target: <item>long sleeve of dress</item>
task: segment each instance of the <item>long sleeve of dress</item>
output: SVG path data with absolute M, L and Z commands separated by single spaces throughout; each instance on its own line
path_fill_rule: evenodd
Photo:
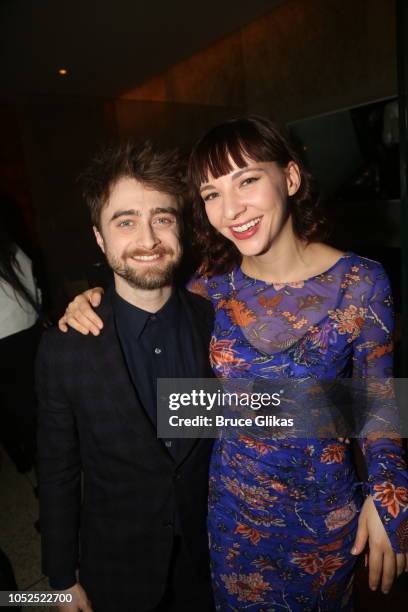
M 393 365 L 393 324 L 394 320 L 391 289 L 387 276 L 382 267 L 378 266 L 376 277 L 372 279 L 372 290 L 370 295 L 364 294 L 360 297 L 364 315 L 359 336 L 355 341 L 353 359 L 353 377 L 366 380 L 368 390 L 369 414 L 363 435 L 358 441 L 366 462 L 368 473 L 368 493 L 372 495 L 377 509 L 395 552 L 408 552 L 408 475 L 402 442 L 397 430 L 395 402 L 389 391 L 392 387 L 391 381 Z M 380 423 L 394 421 L 395 430 L 385 434 Z

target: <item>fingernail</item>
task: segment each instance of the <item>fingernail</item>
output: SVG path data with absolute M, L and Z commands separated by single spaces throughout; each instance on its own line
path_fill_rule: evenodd
M 354 546 L 351 550 L 351 554 L 356 554 L 357 552 L 357 548 Z

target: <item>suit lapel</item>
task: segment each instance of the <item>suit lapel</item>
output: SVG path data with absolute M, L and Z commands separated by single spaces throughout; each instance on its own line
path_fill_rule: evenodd
M 199 313 L 192 303 L 193 296 L 187 290 L 180 290 L 179 294 L 182 306 L 187 317 L 192 336 L 192 340 L 195 351 L 196 361 L 194 365 L 194 370 L 188 374 L 193 378 L 208 378 L 213 376 L 209 363 L 209 344 L 212 330 L 210 325 L 203 313 Z
M 179 290 L 179 294 L 181 305 L 186 315 L 188 322 L 195 354 L 195 362 L 189 372 L 186 372 L 186 378 L 205 378 L 213 376 L 209 364 L 209 342 L 211 331 L 207 322 L 196 310 L 191 303 L 192 298 L 187 290 Z M 194 438 L 190 439 L 183 439 L 181 440 L 179 457 L 177 463 L 180 464 L 185 461 L 195 446 L 200 442 L 200 438 Z

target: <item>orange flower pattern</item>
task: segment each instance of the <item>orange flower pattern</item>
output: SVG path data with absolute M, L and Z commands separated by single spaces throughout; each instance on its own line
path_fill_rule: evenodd
M 350 447 L 332 437 L 300 438 L 271 437 L 265 429 L 252 435 L 247 430 L 215 440 L 210 470 L 208 526 L 216 609 L 228 612 L 247 608 L 253 612 L 284 609 L 298 612 L 316 609 L 349 610 L 355 559 L 350 553 L 356 533 L 359 512 L 363 499 L 363 488 L 357 479 Z M 392 344 L 393 324 L 392 301 L 388 279 L 381 265 L 348 252 L 326 272 L 300 283 L 274 285 L 248 277 L 238 267 L 228 274 L 195 281 L 203 283 L 216 311 L 214 332 L 210 348 L 211 365 L 218 377 L 265 379 L 310 379 L 314 399 L 319 391 L 319 379 L 353 376 L 370 379 L 371 396 L 390 401 L 389 387 L 380 380 L 392 377 Z M 384 436 L 382 432 L 370 431 L 369 436 L 358 441 L 366 460 L 369 477 L 364 490 L 371 493 L 394 550 L 408 550 L 408 481 L 400 440 L 397 435 Z
M 218 340 L 213 336 L 211 339 L 209 347 L 209 355 L 211 367 L 220 375 L 226 378 L 231 375 L 231 371 L 244 370 L 248 369 L 248 365 L 243 358 L 237 357 L 237 354 L 233 347 L 235 343 L 235 340 Z
M 239 523 L 236 528 L 235 531 L 236 534 L 242 534 L 243 537 L 249 539 L 252 544 L 257 545 L 260 541 L 262 537 L 268 538 L 271 534 L 261 532 L 257 529 Z
M 400 514 L 400 510 L 405 511 L 408 509 L 408 488 L 401 486 L 397 487 L 391 482 L 385 482 L 373 486 L 375 492 L 374 499 L 380 501 L 382 506 L 385 507 L 390 515 L 395 518 Z
M 338 463 L 340 464 L 344 462 L 345 450 L 344 445 L 340 444 L 331 444 L 326 446 L 323 451 L 321 455 L 321 459 L 320 459 L 322 463 Z
M 222 575 L 221 578 L 225 584 L 228 593 L 232 595 L 237 595 L 238 602 L 257 602 L 263 596 L 265 592 L 271 589 L 270 585 L 264 581 L 262 574 L 258 572 L 248 574 L 240 574 Z
M 298 553 L 292 556 L 291 562 L 295 564 L 309 574 L 319 574 L 319 581 L 320 585 L 324 585 L 328 579 L 332 578 L 336 571 L 346 563 L 346 559 L 339 554 L 333 555 L 319 556 L 317 552 L 313 553 Z
M 366 313 L 366 309 L 361 307 L 357 307 L 352 303 L 343 310 L 339 309 L 328 311 L 329 317 L 335 321 L 336 328 L 340 334 L 348 334 L 349 336 L 347 341 L 350 342 L 354 341 L 358 336 L 364 324 Z
M 243 328 L 256 321 L 256 317 L 255 313 L 246 307 L 245 302 L 240 301 L 235 299 L 230 299 L 228 300 L 222 300 L 217 304 L 217 308 L 223 308 L 228 314 L 231 319 L 233 324 L 239 326 Z

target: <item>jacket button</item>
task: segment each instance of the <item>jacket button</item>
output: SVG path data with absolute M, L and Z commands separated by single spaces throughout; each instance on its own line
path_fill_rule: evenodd
M 163 525 L 165 528 L 171 528 L 173 527 L 173 523 L 169 521 L 166 522 L 164 522 Z

